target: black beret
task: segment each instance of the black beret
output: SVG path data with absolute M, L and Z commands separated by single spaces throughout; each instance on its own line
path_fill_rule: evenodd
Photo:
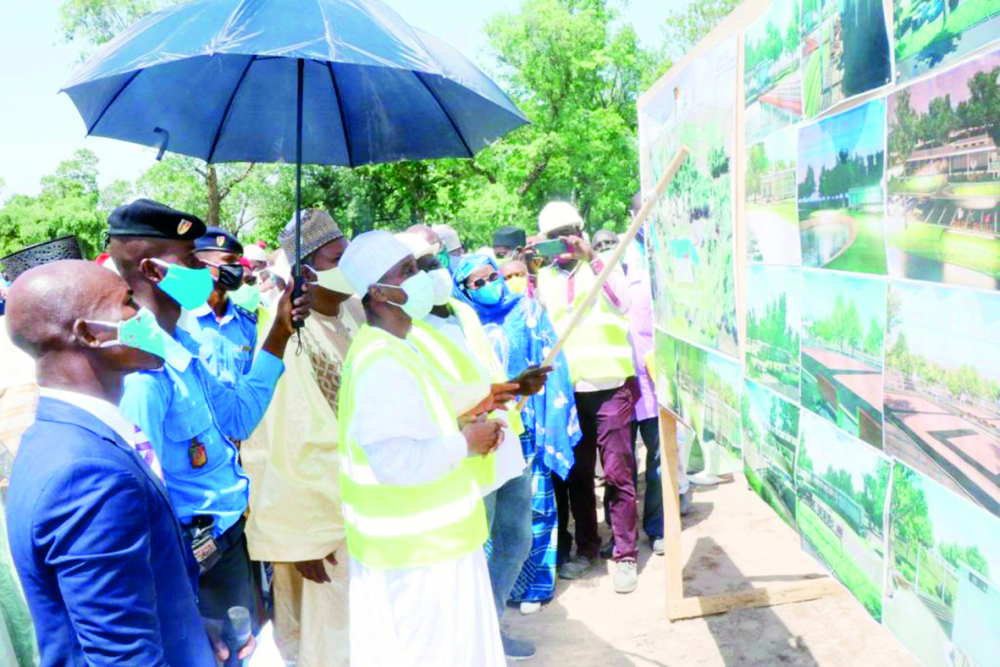
M 196 216 L 178 211 L 158 202 L 146 199 L 139 199 L 129 204 L 117 207 L 109 217 L 109 236 L 148 237 L 175 240 L 195 240 L 205 233 L 205 224 Z
M 494 247 L 522 248 L 526 243 L 526 232 L 519 228 L 511 226 L 506 226 L 495 230 L 493 238 L 493 243 Z
M 198 251 L 204 250 L 225 251 L 243 255 L 243 247 L 236 237 L 221 227 L 213 226 L 207 228 L 204 235 L 199 238 L 195 241 L 195 250 Z

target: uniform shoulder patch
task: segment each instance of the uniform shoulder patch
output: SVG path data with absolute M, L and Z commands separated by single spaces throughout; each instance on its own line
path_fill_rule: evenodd
M 236 311 L 243 316 L 249 319 L 255 323 L 258 321 L 258 315 L 256 311 L 251 311 L 240 306 L 235 304 L 233 304 Z

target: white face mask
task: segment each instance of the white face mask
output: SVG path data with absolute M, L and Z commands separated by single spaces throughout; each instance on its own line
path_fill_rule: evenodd
M 440 268 L 428 272 L 434 283 L 434 306 L 442 306 L 447 304 L 452 295 L 453 287 L 453 281 L 450 272 L 444 268 Z
M 317 280 L 314 284 L 328 290 L 347 295 L 352 295 L 355 293 L 348 280 L 339 267 L 336 267 L 332 269 L 321 271 L 313 269 L 317 276 Z
M 401 304 L 391 301 L 387 302 L 398 307 L 413 320 L 423 320 L 431 311 L 434 304 L 434 285 L 430 276 L 425 271 L 420 271 L 397 286 L 380 283 L 375 283 L 375 285 L 387 288 L 403 289 L 407 297 L 407 301 Z

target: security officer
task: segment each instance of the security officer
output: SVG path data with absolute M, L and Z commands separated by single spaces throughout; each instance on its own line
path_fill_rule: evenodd
M 225 384 L 232 387 L 236 377 L 249 372 L 257 340 L 257 314 L 238 306 L 230 297 L 230 293 L 242 287 L 244 268 L 240 261 L 244 247 L 232 234 L 219 227 L 209 227 L 203 236 L 195 240 L 195 252 L 198 258 L 208 269 L 214 282 L 214 288 L 206 303 L 190 312 L 182 326 L 202 344 L 199 356 L 215 377 Z
M 236 376 L 233 388 L 219 383 L 198 358 L 200 343 L 177 325 L 182 308 L 191 311 L 203 305 L 213 290 L 213 279 L 195 252 L 195 240 L 203 235 L 206 226 L 197 218 L 147 199 L 117 208 L 109 217 L 110 254 L 140 305 L 151 310 L 163 331 L 163 369 L 128 375 L 120 405 L 123 416 L 138 426 L 149 440 L 160 461 L 173 508 L 186 531 L 202 572 L 199 581 L 199 609 L 204 617 L 221 620 L 231 606 L 257 607 L 244 532 L 244 516 L 248 503 L 248 481 L 241 468 L 232 438 L 246 439 L 262 419 L 284 367 L 281 360 L 293 331 L 292 320 L 308 317 L 310 305 L 308 292 L 292 304 L 291 287 L 281 296 L 273 324 L 247 375 Z

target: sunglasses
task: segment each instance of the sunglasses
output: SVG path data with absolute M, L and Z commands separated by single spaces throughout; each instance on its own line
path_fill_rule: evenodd
M 485 278 L 481 278 L 474 281 L 470 283 L 471 289 L 478 290 L 482 288 L 486 285 L 494 282 L 499 279 L 499 274 L 496 272 L 494 272 Z

